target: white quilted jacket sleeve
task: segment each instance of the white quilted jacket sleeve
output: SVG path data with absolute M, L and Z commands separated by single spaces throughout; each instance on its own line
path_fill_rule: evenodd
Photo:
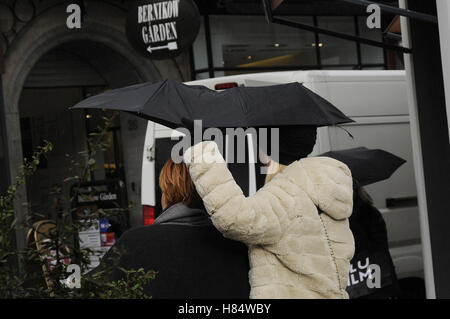
M 225 237 L 245 243 L 249 245 L 272 244 L 278 242 L 282 233 L 279 213 L 284 211 L 280 199 L 265 187 L 261 189 L 253 196 L 245 197 L 241 189 L 234 180 L 215 142 L 207 141 L 195 145 L 187 150 L 184 155 L 184 160 L 189 169 L 191 177 L 199 194 L 202 198 L 206 209 L 214 225 Z

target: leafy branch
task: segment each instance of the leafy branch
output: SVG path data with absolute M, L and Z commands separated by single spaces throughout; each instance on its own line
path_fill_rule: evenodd
M 157 275 L 154 271 L 120 269 L 125 273 L 124 278 L 116 281 L 109 280 L 111 272 L 117 268 L 124 252 L 114 248 L 113 263 L 106 265 L 103 270 L 93 275 L 86 274 L 89 269 L 90 257 L 96 252 L 88 247 L 80 247 L 77 235 L 80 231 L 98 224 L 100 218 L 116 216 L 124 213 L 125 209 L 119 207 L 112 212 L 99 209 L 82 218 L 77 217 L 77 208 L 72 205 L 76 199 L 90 195 L 80 192 L 82 183 L 89 183 L 92 173 L 96 168 L 95 157 L 101 152 L 107 150 L 109 146 L 105 138 L 117 114 L 116 112 L 111 118 L 103 118 L 105 125 L 97 128 L 96 133 L 91 133 L 87 140 L 87 150 L 78 153 L 81 160 L 66 154 L 69 161 L 68 170 L 72 176 L 66 177 L 51 191 L 58 216 L 44 234 L 35 229 L 35 235 L 24 250 L 17 250 L 12 245 L 18 229 L 32 229 L 37 219 L 45 219 L 44 215 L 32 211 L 28 204 L 28 213 L 22 218 L 18 218 L 16 211 L 20 199 L 19 191 L 24 185 L 27 177 L 32 176 L 37 170 L 41 159 L 53 150 L 53 144 L 47 140 L 35 150 L 30 160 L 25 158 L 18 175 L 8 189 L 5 195 L 0 196 L 0 298 L 149 298 L 144 293 L 144 287 Z M 64 281 L 69 275 L 67 268 L 69 263 L 80 265 L 82 288 L 68 288 Z M 18 271 L 18 261 L 22 261 L 21 265 L 26 265 L 25 269 Z M 68 189 L 74 190 L 71 194 Z

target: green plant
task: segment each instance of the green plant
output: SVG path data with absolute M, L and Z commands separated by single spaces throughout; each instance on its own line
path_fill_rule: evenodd
M 97 223 L 99 219 L 123 213 L 123 209 L 118 209 L 114 212 L 106 212 L 100 209 L 82 218 L 76 218 L 75 209 L 71 204 L 77 196 L 86 196 L 79 192 L 81 183 L 89 181 L 96 164 L 95 159 L 96 154 L 105 150 L 108 146 L 104 138 L 114 118 L 104 118 L 105 123 L 104 127 L 98 127 L 96 133 L 91 133 L 88 139 L 88 149 L 79 153 L 81 160 L 76 160 L 74 156 L 66 155 L 69 161 L 68 170 L 72 175 L 64 179 L 51 193 L 58 215 L 55 226 L 46 235 L 46 242 L 30 242 L 28 246 L 21 250 L 14 249 L 12 244 L 18 229 L 29 229 L 37 219 L 44 219 L 44 215 L 29 210 L 27 215 L 21 219 L 16 217 L 16 205 L 19 200 L 18 191 L 24 184 L 27 177 L 35 173 L 42 157 L 47 155 L 53 148 L 53 144 L 45 140 L 44 145 L 37 148 L 31 159 L 25 159 L 20 173 L 12 184 L 5 195 L 0 197 L 0 298 L 149 298 L 143 292 L 146 285 L 157 275 L 153 270 L 147 271 L 143 269 L 133 270 L 120 269 L 124 272 L 124 278 L 116 281 L 110 281 L 110 275 L 117 265 L 124 252 L 114 248 L 114 253 L 109 254 L 111 261 L 102 266 L 102 270 L 92 274 L 86 274 L 90 262 L 89 258 L 93 251 L 88 248 L 81 248 L 78 242 L 75 238 L 80 230 L 88 228 Z M 68 262 L 80 266 L 81 280 L 81 288 L 69 288 L 62 281 L 68 277 Z M 68 194 L 69 186 L 73 186 L 74 193 Z
M 148 296 L 144 293 L 144 288 L 148 281 L 153 280 L 155 277 L 156 273 L 152 271 L 146 271 L 142 268 L 135 270 L 128 270 L 121 268 L 119 269 L 125 274 L 125 278 L 115 281 L 108 283 L 110 289 L 106 289 L 104 294 L 104 298 L 123 298 L 132 299 L 151 298 Z

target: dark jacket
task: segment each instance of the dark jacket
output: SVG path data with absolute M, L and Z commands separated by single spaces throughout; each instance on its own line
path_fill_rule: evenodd
M 128 269 L 138 269 L 142 267 L 146 270 L 154 270 L 158 272 L 155 278 L 145 289 L 145 293 L 153 298 L 248 298 L 250 290 L 248 276 L 249 267 L 247 247 L 241 243 L 224 238 L 220 232 L 216 230 L 203 210 L 190 208 L 182 204 L 178 203 L 165 210 L 155 221 L 154 225 L 135 228 L 125 232 L 117 242 L 115 246 L 125 248 L 126 253 L 120 260 L 119 266 Z M 117 268 L 112 275 L 113 281 L 122 278 L 123 273 Z M 108 256 L 103 259 L 107 260 Z
M 386 224 L 381 214 L 375 206 L 358 196 L 358 191 L 355 192 L 352 216 L 349 219 L 350 227 L 353 233 L 355 244 L 355 253 L 351 263 L 349 282 L 352 282 L 352 275 L 355 281 L 360 281 L 358 272 L 366 272 L 365 268 L 360 267 L 367 264 L 366 259 L 369 258 L 369 263 L 379 264 L 381 273 L 381 288 L 376 288 L 368 289 L 366 284 L 361 281 L 359 284 L 347 288 L 350 298 L 394 298 L 400 296 L 400 292 L 393 262 L 389 250 L 387 231 Z
M 355 238 L 355 251 L 368 250 L 388 250 L 388 241 L 386 224 L 380 212 L 374 206 L 367 202 L 363 201 L 360 197 L 356 195 L 354 198 L 354 203 L 352 215 L 349 219 L 351 229 Z

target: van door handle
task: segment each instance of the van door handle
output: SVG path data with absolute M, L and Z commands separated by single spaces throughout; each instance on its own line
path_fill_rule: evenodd
M 417 196 L 412 196 L 408 197 L 404 197 L 390 198 L 386 198 L 386 208 L 395 208 L 412 206 L 416 206 L 418 205 Z

